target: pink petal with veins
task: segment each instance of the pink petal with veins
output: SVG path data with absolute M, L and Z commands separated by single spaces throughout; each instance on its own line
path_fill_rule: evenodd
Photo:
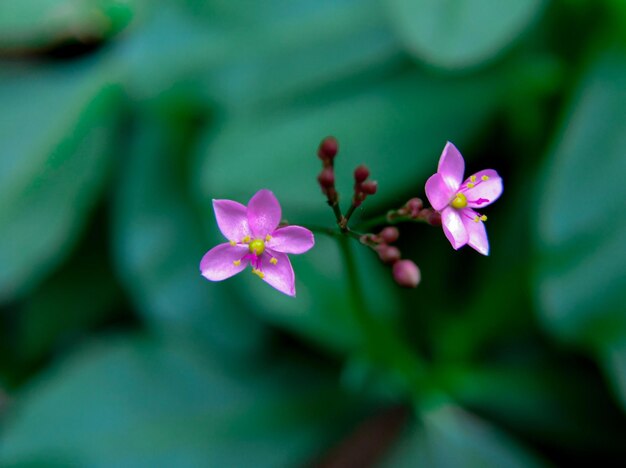
M 478 252 L 486 256 L 489 254 L 489 243 L 484 222 L 480 221 L 477 222 L 464 216 L 463 219 L 464 224 L 469 236 L 468 244 Z M 478 216 L 478 213 L 472 212 L 472 217 Z
M 245 237 L 251 234 L 248 223 L 247 208 L 243 205 L 234 201 L 228 200 L 213 200 L 213 206 L 218 226 L 223 235 L 230 241 L 240 242 Z
M 468 207 L 477 208 L 487 206 L 499 198 L 503 191 L 502 179 L 495 170 L 488 169 L 475 173 L 476 179 L 474 188 L 467 188 L 464 192 L 468 202 Z M 482 179 L 483 176 L 487 176 L 489 180 L 483 181 Z M 468 179 L 464 182 L 464 186 L 472 180 Z
M 271 234 L 276 228 L 280 222 L 282 214 L 280 204 L 272 192 L 266 189 L 262 189 L 257 192 L 250 200 L 247 207 L 247 215 L 250 228 L 255 238 L 264 238 L 267 234 Z
M 224 243 L 218 245 L 206 253 L 203 257 L 200 264 L 200 270 L 204 277 L 212 281 L 220 281 L 229 278 L 245 269 L 249 260 L 242 259 L 249 251 L 248 247 L 239 245 L 233 246 L 228 243 Z M 234 262 L 242 260 L 237 266 Z
M 462 219 L 462 214 L 454 208 L 448 207 L 441 211 L 443 231 L 455 250 L 457 250 L 468 242 L 469 236 Z
M 456 191 L 450 188 L 439 173 L 436 173 L 427 180 L 425 187 L 427 197 L 431 205 L 435 210 L 440 211 L 448 205 L 454 196 Z
M 275 251 L 290 254 L 300 254 L 306 252 L 314 246 L 314 237 L 312 232 L 304 227 L 296 226 L 287 226 L 276 230 L 271 234 L 271 238 L 265 245 Z
M 465 168 L 464 159 L 458 150 L 451 142 L 447 142 L 439 161 L 437 172 L 441 175 L 448 186 L 453 190 L 457 190 L 462 183 Z
M 263 280 L 279 291 L 290 296 L 295 296 L 295 277 L 293 269 L 289 259 L 287 255 L 270 249 L 266 249 L 262 256 L 262 262 Z M 273 256 L 278 261 L 273 265 L 270 261 Z

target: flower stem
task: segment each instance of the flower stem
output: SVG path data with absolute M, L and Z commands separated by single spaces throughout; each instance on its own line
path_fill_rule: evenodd
M 353 202 L 349 208 L 345 216 L 346 221 L 346 225 L 350 219 L 357 207 L 354 202 Z
M 369 312 L 362 288 L 359 279 L 359 274 L 352 248 L 346 237 L 341 237 L 339 241 L 345 259 L 350 288 L 350 293 L 353 304 L 352 308 L 355 318 L 363 333 L 363 343 L 366 354 L 376 365 L 400 378 L 407 392 L 416 398 L 426 386 L 426 378 L 427 364 L 399 337 L 397 332 L 389 323 L 375 319 Z
M 329 203 L 332 209 L 336 219 L 337 224 L 340 226 L 344 219 L 344 217 L 342 213 L 338 202 L 334 202 L 336 203 Z

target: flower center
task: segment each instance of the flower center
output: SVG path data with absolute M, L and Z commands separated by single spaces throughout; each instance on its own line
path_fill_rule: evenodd
M 467 205 L 467 200 L 466 196 L 462 193 L 457 193 L 455 197 L 451 202 L 451 206 L 456 209 L 462 209 L 466 207 Z
M 256 240 L 252 240 L 249 244 L 249 251 L 257 256 L 260 256 L 265 250 L 265 244 L 263 240 L 259 239 L 254 239 Z

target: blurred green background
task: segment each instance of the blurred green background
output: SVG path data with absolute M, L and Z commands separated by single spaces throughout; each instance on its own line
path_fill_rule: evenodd
M 223 0 L 1 0 L 0 9 L 0 466 L 282 466 L 487 467 L 571 465 L 576 462 L 618 467 L 626 458 L 626 246 L 626 9 L 624 0 L 278 0 L 234 2 Z M 434 172 L 445 141 L 453 141 L 465 156 L 468 173 L 492 167 L 504 177 L 504 197 L 486 210 L 492 254 L 486 258 L 467 248 L 454 253 L 440 229 L 411 224 L 402 226 L 400 245 L 404 255 L 420 265 L 423 281 L 416 290 L 400 290 L 371 250 L 353 245 L 362 295 L 350 294 L 347 266 L 335 239 L 318 235 L 316 249 L 293 259 L 299 296 L 289 299 L 246 273 L 223 283 L 208 283 L 197 272 L 201 255 L 220 240 L 210 199 L 227 197 L 244 203 L 261 187 L 274 190 L 290 223 L 333 226 L 333 218 L 314 179 L 321 165 L 314 153 L 321 138 L 332 133 L 341 141 L 336 173 L 344 205 L 351 192 L 351 171 L 357 163 L 368 163 L 380 189 L 356 215 L 365 221 L 424 193 L 424 181 Z M 373 340 L 366 328 L 381 330 Z

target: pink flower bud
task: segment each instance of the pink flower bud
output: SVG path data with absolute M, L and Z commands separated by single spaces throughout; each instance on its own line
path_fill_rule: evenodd
M 377 182 L 375 181 L 367 181 L 363 183 L 361 187 L 363 192 L 364 193 L 368 195 L 374 195 L 377 191 Z
M 338 151 L 338 142 L 335 137 L 329 136 L 322 140 L 318 149 L 318 155 L 320 159 L 325 160 L 332 160 L 336 155 Z
M 440 226 L 442 225 L 442 221 L 441 214 L 437 212 L 434 211 L 428 215 L 426 219 L 426 220 L 430 225 L 435 226 Z
M 421 199 L 417 198 L 411 198 L 406 204 L 406 206 L 409 212 L 412 217 L 416 217 L 421 209 L 423 208 L 423 203 Z
M 325 167 L 321 172 L 318 177 L 318 182 L 322 188 L 328 188 L 334 186 L 335 180 L 334 172 L 332 167 Z
M 380 237 L 383 241 L 384 242 L 388 244 L 395 242 L 399 237 L 399 232 L 397 228 L 392 226 L 388 226 L 381 231 L 379 235 Z
M 420 271 L 416 264 L 410 260 L 398 260 L 393 266 L 393 277 L 397 284 L 403 287 L 410 288 L 415 288 L 419 283 L 421 279 Z
M 354 178 L 357 184 L 359 184 L 365 181 L 369 176 L 370 172 L 368 168 L 364 165 L 360 165 L 355 169 L 354 174 Z
M 380 244 L 376 249 L 380 258 L 383 263 L 392 264 L 398 261 L 401 257 L 401 253 L 398 248 L 384 244 Z

